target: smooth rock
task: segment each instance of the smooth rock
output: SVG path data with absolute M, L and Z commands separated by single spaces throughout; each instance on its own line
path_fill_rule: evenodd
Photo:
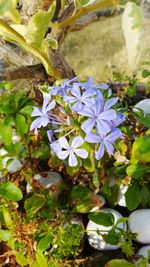
M 150 251 L 150 245 L 146 245 L 148 246 L 142 246 L 144 247 L 140 248 L 137 254 L 137 256 L 141 256 L 147 259 L 149 255 Z M 139 263 L 141 261 L 139 260 L 135 263 Z M 145 267 L 150 267 L 150 264 L 149 264 Z
M 17 159 L 15 158 L 17 157 L 6 157 L 2 160 L 2 164 L 4 168 L 8 170 L 8 172 L 13 173 L 21 169 L 22 165 L 21 161 Z
M 118 199 L 118 203 L 117 203 L 119 206 L 126 207 L 126 205 L 125 194 L 128 188 L 129 187 L 121 184 L 119 190 Z
M 114 250 L 119 248 L 121 246 L 117 245 L 112 245 L 108 243 L 106 243 L 101 234 L 97 234 L 96 232 L 97 230 L 104 231 L 103 234 L 107 233 L 108 230 L 109 232 L 112 228 L 112 226 L 107 227 L 100 225 L 99 225 L 95 223 L 90 220 L 88 223 L 86 230 L 87 230 L 88 240 L 90 245 L 96 249 L 101 250 Z M 118 211 L 111 209 L 106 208 L 108 209 L 103 209 L 99 212 L 111 213 L 113 214 L 115 223 L 117 222 L 119 218 L 122 218 L 122 216 Z M 118 228 L 125 229 L 126 229 L 126 224 L 124 223 L 120 223 L 119 225 L 118 223 Z M 93 231 L 94 230 L 96 231 Z
M 139 102 L 134 106 L 133 111 L 136 112 L 140 110 L 138 109 L 142 109 L 145 115 L 150 114 L 150 99 L 145 99 Z
M 37 181 L 42 188 L 49 189 L 55 193 L 57 193 L 59 191 L 59 187 L 62 182 L 63 182 L 62 178 L 60 174 L 56 172 L 44 172 L 44 175 L 40 174 L 40 173 L 35 175 L 33 178 L 33 180 L 32 178 L 29 184 L 28 182 L 26 189 L 27 193 L 30 193 L 32 190 L 32 181 Z
M 143 244 L 150 244 L 150 209 L 140 209 L 131 213 L 128 219 L 128 224 L 129 228 L 132 233 L 137 233 L 135 240 Z

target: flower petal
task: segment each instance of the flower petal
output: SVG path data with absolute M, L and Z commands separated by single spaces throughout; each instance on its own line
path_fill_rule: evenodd
M 84 158 L 84 159 L 88 157 L 88 152 L 84 149 L 74 149 L 74 153 L 78 155 L 79 157 Z
M 62 150 L 62 148 L 59 144 L 58 141 L 56 141 L 52 143 L 51 142 L 50 147 L 55 154 L 56 152 L 56 154 Z
M 98 161 L 99 160 L 103 157 L 104 153 L 104 143 L 102 142 L 99 147 L 97 152 L 95 153 L 95 157 Z
M 42 111 L 45 115 L 46 111 L 47 110 L 45 110 L 47 105 L 48 105 L 49 102 L 51 98 L 51 95 L 45 94 L 43 94 L 43 102 Z
M 87 133 L 91 132 L 93 128 L 95 125 L 95 119 L 90 118 L 84 122 L 81 126 L 81 129 L 86 133 Z
M 71 108 L 72 110 L 77 112 L 83 109 L 83 104 L 79 101 L 77 101 Z
M 46 113 L 55 107 L 56 103 L 54 99 L 45 109 L 45 113 Z
M 70 149 L 69 143 L 68 142 L 66 138 L 64 137 L 62 137 L 58 139 L 58 141 L 61 147 L 66 149 Z
M 111 128 L 109 124 L 109 122 L 102 120 L 97 120 L 99 119 L 96 120 L 97 125 L 96 129 L 97 127 L 97 132 L 103 137 L 105 137 L 108 132 L 110 132 Z
M 81 146 L 84 142 L 83 138 L 79 136 L 75 136 L 77 137 L 73 137 L 75 138 L 73 139 L 71 144 L 71 148 L 74 149 Z
M 111 109 L 107 110 L 103 112 L 100 114 L 99 113 L 98 119 L 108 120 L 112 120 L 116 119 L 117 116 L 115 110 Z
M 31 117 L 40 116 L 44 115 L 43 114 L 41 109 L 37 107 L 33 107 L 34 109 L 32 112 Z
M 64 150 L 66 151 L 60 151 L 57 153 L 57 157 L 62 160 L 66 159 L 69 155 L 70 154 L 69 150 Z
M 117 97 L 113 97 L 115 98 L 108 99 L 105 104 L 104 106 L 104 110 L 107 110 L 112 106 L 116 104 L 119 98 Z
M 112 144 L 106 140 L 104 140 L 104 143 L 106 147 L 106 149 L 108 153 L 108 154 L 113 155 L 114 153 L 114 148 Z
M 100 136 L 95 134 L 91 132 L 92 133 L 87 134 L 85 138 L 85 142 L 86 141 L 90 143 L 100 143 L 102 139 L 101 138 Z
M 48 130 L 47 133 L 48 138 L 50 142 L 52 142 L 53 132 L 52 130 Z
M 81 91 L 79 87 L 80 86 L 74 85 L 71 91 L 71 94 L 75 96 L 77 99 L 80 98 L 81 98 Z
M 105 140 L 110 142 L 112 145 L 119 137 L 120 139 L 122 135 L 122 131 L 121 133 L 120 129 L 117 128 L 113 130 L 109 135 L 105 137 Z
M 76 158 L 73 152 L 74 151 L 70 151 L 69 158 L 69 166 L 73 167 L 77 165 L 77 163 L 78 163 Z

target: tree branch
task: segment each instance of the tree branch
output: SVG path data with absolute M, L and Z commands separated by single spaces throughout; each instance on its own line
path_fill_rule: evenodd
M 89 13 L 98 9 L 104 8 L 108 6 L 112 5 L 113 1 L 114 0 L 105 0 L 101 2 L 99 2 L 97 3 L 87 7 L 84 7 L 80 9 L 72 16 L 59 23 L 55 23 L 54 25 L 54 29 L 55 27 L 60 29 L 61 28 L 62 28 L 66 26 L 72 25 L 72 24 L 83 16 L 84 16 Z

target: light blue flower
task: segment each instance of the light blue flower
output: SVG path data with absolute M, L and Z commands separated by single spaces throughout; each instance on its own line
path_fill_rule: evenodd
M 117 128 L 112 131 L 112 132 L 105 136 L 104 135 L 102 136 L 92 133 L 92 132 L 86 135 L 85 140 L 86 141 L 90 143 L 100 143 L 100 145 L 98 149 L 95 153 L 95 157 L 98 161 L 99 160 L 103 157 L 105 149 L 105 148 L 109 155 L 113 155 L 114 153 L 114 149 L 113 145 L 114 143 L 117 139 L 122 137 L 122 132 Z
M 76 111 L 77 112 L 83 109 L 84 105 L 90 106 L 93 102 L 94 105 L 94 100 L 93 96 L 97 95 L 95 94 L 97 93 L 93 92 L 87 90 L 82 93 L 82 91 L 80 87 L 77 84 L 72 87 L 71 92 L 72 96 L 68 95 L 67 94 L 64 98 L 68 104 L 74 104 L 71 107 L 72 111 Z
M 46 94 L 45 93 L 43 101 L 43 105 L 42 108 L 34 107 L 33 111 L 31 115 L 33 117 L 39 117 L 33 121 L 30 127 L 31 132 L 33 129 L 36 135 L 38 133 L 37 129 L 43 127 L 41 126 L 45 127 L 49 124 L 50 120 L 50 118 L 48 114 L 48 112 L 54 108 L 56 104 L 57 103 L 53 100 L 50 104 L 49 102 L 51 98 L 51 96 L 50 96 Z
M 85 106 L 83 110 L 79 111 L 78 113 L 84 116 L 90 117 L 81 125 L 81 128 L 86 134 L 92 131 L 92 130 L 96 125 L 96 128 L 99 134 L 105 135 L 109 132 L 110 132 L 112 127 L 111 125 L 111 121 L 115 120 L 117 117 L 117 115 L 114 109 L 110 109 L 111 106 L 115 104 L 118 100 L 118 98 L 114 98 L 110 99 L 104 103 L 104 99 L 102 97 L 98 97 L 95 101 L 95 104 L 90 107 L 86 106 Z
M 84 159 L 88 157 L 88 153 L 85 149 L 81 149 L 79 148 L 84 142 L 83 138 L 79 136 L 76 137 L 75 136 L 71 143 L 71 145 L 70 145 L 65 137 L 63 137 L 59 138 L 58 142 L 62 149 L 66 149 L 64 150 L 62 150 L 56 153 L 58 158 L 63 160 L 69 157 L 68 164 L 69 162 L 69 166 L 73 167 L 77 165 L 78 163 L 77 159 L 75 155 L 80 156 L 78 157 L 84 158 Z

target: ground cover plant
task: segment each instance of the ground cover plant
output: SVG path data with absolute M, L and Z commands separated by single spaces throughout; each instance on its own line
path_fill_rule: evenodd
M 142 46 L 144 14 L 145 1 L 114 1 L 110 0 L 96 1 L 81 0 L 72 2 L 60 1 L 30 1 L 0 0 L 0 49 L 1 53 L 0 70 L 0 244 L 0 266 L 21 266 L 42 267 L 79 266 L 130 267 L 134 266 L 143 267 L 149 266 L 150 252 L 150 164 L 150 113 L 149 90 L 150 64 L 149 59 L 141 64 L 140 58 Z M 128 66 L 128 73 L 114 71 L 110 80 L 102 80 L 98 83 L 91 75 L 86 79 L 79 78 L 63 57 L 61 47 L 65 38 L 69 32 L 80 30 L 106 13 L 110 15 L 119 14 L 122 18 L 122 24 L 127 52 Z

